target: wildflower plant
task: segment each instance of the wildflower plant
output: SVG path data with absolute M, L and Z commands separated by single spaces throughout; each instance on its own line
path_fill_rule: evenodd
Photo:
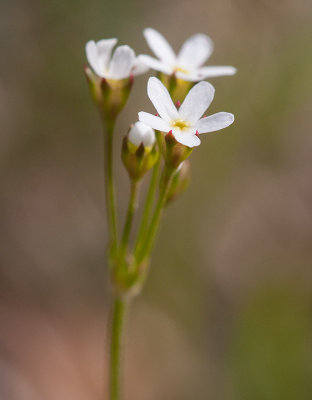
M 112 287 L 112 318 L 110 338 L 110 400 L 120 400 L 121 394 L 120 359 L 125 313 L 131 299 L 140 293 L 147 277 L 153 248 L 159 227 L 160 220 L 166 206 L 174 201 L 187 187 L 190 181 L 190 156 L 194 147 L 200 146 L 200 134 L 221 130 L 234 122 L 233 114 L 222 112 L 202 117 L 213 100 L 215 91 L 214 87 L 203 79 L 224 75 L 232 75 L 236 71 L 234 67 L 220 66 L 202 66 L 212 53 L 213 45 L 211 39 L 203 34 L 197 34 L 186 40 L 177 56 L 163 36 L 154 29 L 148 28 L 143 31 L 146 40 L 158 59 L 145 55 L 135 56 L 134 52 L 129 46 L 123 45 L 113 49 L 117 42 L 115 38 L 101 40 L 97 42 L 89 41 L 86 45 L 86 54 L 89 65 L 85 67 L 85 73 L 92 97 L 99 111 L 103 123 L 104 143 L 106 208 L 109 232 L 109 249 L 107 262 L 110 272 Z M 130 186 L 128 206 L 121 236 L 118 231 L 113 161 L 114 127 L 119 114 L 128 100 L 135 76 L 147 72 L 150 67 L 158 72 L 158 77 L 149 77 L 147 85 L 147 94 L 156 110 L 156 116 L 140 110 L 138 114 L 139 121 L 132 123 L 122 142 L 121 155 L 122 162 L 128 173 Z M 133 234 L 133 222 L 139 201 L 140 187 L 151 169 L 149 185 L 146 197 L 142 203 L 141 219 L 137 231 Z M 135 238 L 134 243 L 129 242 L 131 234 Z

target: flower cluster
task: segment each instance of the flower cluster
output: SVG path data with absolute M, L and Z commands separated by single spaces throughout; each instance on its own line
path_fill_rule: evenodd
M 191 89 L 179 108 L 175 107 L 168 91 L 161 81 L 154 77 L 149 79 L 147 87 L 147 93 L 157 112 L 158 116 L 143 112 L 139 112 L 139 120 L 143 123 L 152 128 L 165 133 L 172 133 L 176 141 L 191 148 L 197 146 L 201 143 L 199 134 L 220 130 L 232 124 L 234 120 L 233 114 L 221 112 L 201 118 L 213 100 L 215 90 L 211 84 L 202 80 L 208 78 L 234 74 L 237 70 L 231 66 L 202 66 L 210 56 L 213 50 L 213 42 L 206 34 L 195 34 L 185 41 L 177 55 L 164 37 L 159 32 L 149 27 L 143 32 L 149 46 L 159 59 L 146 55 L 135 56 L 135 52 L 127 45 L 117 47 L 112 56 L 112 51 L 117 42 L 115 38 L 101 40 L 97 42 L 91 40 L 86 45 L 86 53 L 88 61 L 96 75 L 111 82 L 124 80 L 134 75 L 144 74 L 150 68 L 168 75 L 176 77 L 183 81 L 200 82 Z
M 219 112 L 208 116 L 204 115 L 214 98 L 215 88 L 204 79 L 235 74 L 236 68 L 229 66 L 204 66 L 213 50 L 212 40 L 206 34 L 196 34 L 187 39 L 177 55 L 163 36 L 151 27 L 143 31 L 147 42 L 157 58 L 146 55 L 136 56 L 134 51 L 128 45 L 122 45 L 113 50 L 118 40 L 114 38 L 97 41 L 90 40 L 86 45 L 86 54 L 89 66 L 85 66 L 85 73 L 93 99 L 101 115 L 104 130 L 105 180 L 106 204 L 108 221 L 109 243 L 108 261 L 114 297 L 111 330 L 110 373 L 110 400 L 120 400 L 120 379 L 119 374 L 121 333 L 124 310 L 129 299 L 140 292 L 147 276 L 151 256 L 163 210 L 186 189 L 190 181 L 190 164 L 189 157 L 195 147 L 201 144 L 200 134 L 221 130 L 234 122 L 233 113 Z M 157 71 L 158 78 L 150 77 L 147 83 L 147 94 L 157 113 L 156 115 L 142 111 L 138 113 L 139 120 L 131 125 L 122 142 L 121 155 L 122 162 L 128 173 L 130 185 L 128 206 L 121 236 L 119 233 L 118 216 L 116 204 L 113 165 L 114 128 L 118 116 L 128 100 L 135 76 L 146 72 L 150 69 Z M 151 170 L 149 184 L 139 224 L 134 225 L 141 183 Z M 136 225 L 137 231 L 133 232 Z
M 157 58 L 145 55 L 136 56 L 134 50 L 125 44 L 115 48 L 117 42 L 115 38 L 86 42 L 86 54 L 89 65 L 85 71 L 93 97 L 100 111 L 104 126 L 106 169 L 105 182 L 111 243 L 110 250 L 113 280 L 118 293 L 128 294 L 142 284 L 146 271 L 147 260 L 149 260 L 159 221 L 163 208 L 185 189 L 189 181 L 190 164 L 187 159 L 194 148 L 201 143 L 200 134 L 221 130 L 234 122 L 233 113 L 220 112 L 207 116 L 203 116 L 214 98 L 215 88 L 204 79 L 236 73 L 236 69 L 231 66 L 204 66 L 213 51 L 213 42 L 206 34 L 195 34 L 186 40 L 177 55 L 163 36 L 153 28 L 146 28 L 144 32 L 145 39 Z M 161 79 L 150 77 L 147 84 L 147 94 L 156 111 L 156 115 L 141 111 L 137 114 L 140 120 L 131 125 L 123 140 L 121 158 L 130 178 L 131 188 L 128 211 L 121 241 L 119 241 L 115 202 L 113 170 L 113 132 L 117 117 L 126 103 L 131 90 L 134 76 L 146 73 L 150 69 L 156 70 Z M 135 245 L 130 249 L 130 233 L 137 200 L 139 184 L 150 169 L 153 169 L 145 207 Z M 151 215 L 157 184 L 159 189 L 154 214 Z M 173 99 L 178 93 L 182 102 L 174 103 Z M 162 167 L 162 173 L 158 180 L 158 172 Z

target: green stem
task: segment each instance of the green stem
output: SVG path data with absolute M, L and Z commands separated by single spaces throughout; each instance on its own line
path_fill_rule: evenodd
M 113 134 L 115 122 L 109 123 L 111 124 L 106 123 L 104 133 L 104 150 L 105 158 L 104 162 L 105 179 L 104 178 L 105 186 L 106 197 L 107 207 L 106 205 L 110 240 L 110 245 L 111 255 L 116 255 L 117 250 L 118 236 L 117 225 L 116 208 L 115 193 L 113 173 Z
M 121 246 L 121 255 L 124 256 L 125 252 L 126 252 L 129 240 L 132 224 L 136 208 L 138 194 L 139 192 L 139 187 L 140 183 L 138 182 L 133 182 L 132 180 L 131 185 L 130 194 L 128 207 L 126 219 L 123 232 Z
M 147 226 L 150 215 L 151 210 L 154 200 L 157 184 L 157 180 L 159 172 L 161 161 L 161 157 L 159 157 L 153 169 L 149 187 L 144 208 L 140 225 L 135 246 L 135 252 L 137 252 L 142 243 L 143 239 L 146 234 Z
M 136 258 L 138 265 L 149 255 L 154 242 L 163 208 L 165 204 L 168 192 L 170 188 L 171 183 L 173 174 L 174 174 L 175 170 L 170 169 L 170 170 L 165 167 L 162 178 L 161 187 L 157 204 L 156 205 L 148 233 L 147 232 L 146 238 L 136 254 Z
M 126 305 L 125 300 L 115 297 L 113 306 L 113 310 L 111 332 L 110 362 L 110 400 L 120 400 L 121 396 L 121 387 L 120 383 L 121 379 L 121 361 L 122 341 L 124 322 L 125 317 Z

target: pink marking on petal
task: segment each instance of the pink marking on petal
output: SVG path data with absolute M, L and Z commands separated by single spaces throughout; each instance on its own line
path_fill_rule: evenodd
M 196 131 L 195 135 L 199 138 L 199 133 L 200 132 Z

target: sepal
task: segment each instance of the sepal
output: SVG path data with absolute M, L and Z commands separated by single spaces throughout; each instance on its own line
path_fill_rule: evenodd
M 96 105 L 98 106 L 101 100 L 101 93 L 100 86 L 101 78 L 100 78 L 86 65 L 84 65 L 84 72 L 89 88 L 91 96 Z
M 157 75 L 159 79 L 164 85 L 168 90 L 174 103 L 178 102 L 176 101 L 181 101 L 185 98 L 187 94 L 194 84 L 194 82 L 189 81 L 185 81 L 181 79 L 177 78 L 176 74 L 174 73 L 170 75 L 167 75 L 161 72 Z
M 128 78 L 120 80 L 113 80 L 99 77 L 95 74 L 92 71 L 88 66 L 84 66 L 84 71 L 92 98 L 105 121 L 109 123 L 116 120 L 117 116 L 124 107 L 127 101 L 132 88 L 134 79 L 133 74 Z
M 131 180 L 135 182 L 141 179 L 148 170 L 152 168 L 155 164 L 159 156 L 159 152 L 157 143 L 155 142 L 152 147 L 145 147 L 143 142 L 138 146 L 137 146 L 130 142 L 128 133 L 123 139 L 121 156 L 124 165 L 127 170 Z
M 171 130 L 169 133 L 165 135 L 158 133 L 156 136 L 157 140 L 165 161 L 167 168 L 175 170 L 179 167 L 181 163 L 189 157 L 192 151 L 192 148 L 186 146 L 178 142 L 173 135 Z

